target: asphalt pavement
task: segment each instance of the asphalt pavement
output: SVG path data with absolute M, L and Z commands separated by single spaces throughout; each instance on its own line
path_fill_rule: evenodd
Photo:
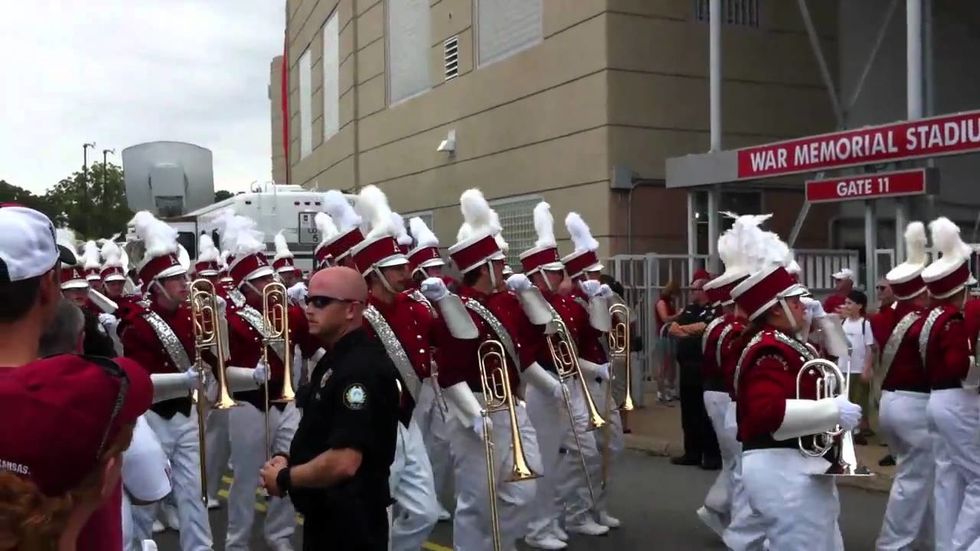
M 618 467 L 618 473 L 612 482 L 611 513 L 623 521 L 623 527 L 601 537 L 574 536 L 567 549 L 575 551 L 678 550 L 724 550 L 724 546 L 711 531 L 702 525 L 694 513 L 699 506 L 716 473 L 704 471 L 698 468 L 673 466 L 666 458 L 652 456 L 636 451 L 626 451 Z M 840 487 L 842 513 L 840 521 L 846 550 L 872 550 L 887 500 L 887 494 L 856 488 Z M 446 551 L 452 549 L 451 522 L 438 524 L 425 548 L 431 551 Z M 216 550 L 224 550 L 225 508 L 210 512 Z M 156 537 L 161 551 L 180 551 L 175 532 L 166 532 Z M 252 551 L 267 550 L 261 536 L 260 522 L 263 517 L 258 513 Z M 301 549 L 301 527 L 297 528 L 295 549 Z

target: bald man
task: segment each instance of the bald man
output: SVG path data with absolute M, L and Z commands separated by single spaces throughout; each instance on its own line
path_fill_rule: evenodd
M 347 267 L 330 267 L 317 272 L 310 281 L 306 312 L 311 334 L 318 338 L 327 352 L 314 369 L 309 384 L 300 390 L 297 402 L 304 412 L 288 455 L 276 455 L 260 470 L 263 485 L 271 495 L 291 497 L 297 511 L 305 516 L 303 550 L 326 549 L 387 550 L 389 526 L 386 510 L 391 500 L 388 481 L 395 450 L 399 400 L 397 373 L 382 344 L 365 332 L 362 319 L 367 296 L 367 286 L 360 274 Z

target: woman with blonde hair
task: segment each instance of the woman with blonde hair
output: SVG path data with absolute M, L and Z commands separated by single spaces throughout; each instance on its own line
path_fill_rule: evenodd
M 666 332 L 666 328 L 680 315 L 677 303 L 680 293 L 680 286 L 676 280 L 671 279 L 661 292 L 655 306 L 656 331 L 658 336 L 657 347 L 657 357 L 660 361 L 656 374 L 658 401 L 667 402 L 677 399 L 676 372 L 677 374 L 675 353 L 676 341 Z

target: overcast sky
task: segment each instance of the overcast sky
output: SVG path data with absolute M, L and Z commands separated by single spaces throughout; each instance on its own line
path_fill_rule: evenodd
M 29 0 L 4 3 L 0 26 L 0 101 L 4 111 L 0 124 L 0 178 L 39 194 L 82 165 L 82 143 L 95 140 L 99 162 L 104 148 L 114 148 L 118 154 L 127 146 L 155 140 L 187 141 L 213 151 L 215 189 L 245 190 L 253 180 L 270 181 L 270 108 L 267 91 L 271 58 L 283 52 L 284 0 Z M 109 159 L 121 165 L 120 156 Z

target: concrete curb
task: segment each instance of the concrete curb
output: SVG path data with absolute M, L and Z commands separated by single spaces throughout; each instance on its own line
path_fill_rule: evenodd
M 626 434 L 625 439 L 625 448 L 644 453 L 651 456 L 660 457 L 668 457 L 674 455 L 680 455 L 682 451 L 680 444 L 672 442 L 666 439 L 652 437 L 633 434 Z M 871 477 L 839 477 L 837 481 L 839 486 L 853 487 L 868 491 L 888 493 L 894 477 L 883 473 L 876 473 Z

